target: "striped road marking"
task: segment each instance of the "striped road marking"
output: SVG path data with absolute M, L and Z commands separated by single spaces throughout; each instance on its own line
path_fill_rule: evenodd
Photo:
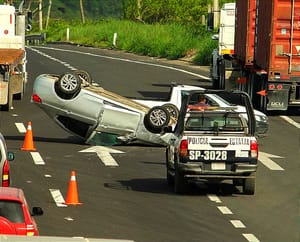
M 224 214 L 233 214 L 229 208 L 225 206 L 218 206 L 218 209 Z
M 49 189 L 50 192 L 58 208 L 59 207 L 67 207 L 67 204 L 66 206 L 65 201 L 59 189 Z
M 36 165 L 45 165 L 45 163 L 39 152 L 30 152 L 34 162 Z
M 26 129 L 23 123 L 15 123 L 15 125 L 17 128 L 20 134 L 21 133 L 26 133 Z
M 235 228 L 246 228 L 246 226 L 239 220 L 230 220 L 230 221 Z
M 259 242 L 259 240 L 254 236 L 256 235 L 250 234 L 243 234 L 244 237 L 250 242 Z
M 217 195 L 211 194 L 207 196 L 209 197 L 208 198 L 212 201 L 218 203 L 222 203 L 220 199 L 218 198 L 220 197 L 215 196 Z

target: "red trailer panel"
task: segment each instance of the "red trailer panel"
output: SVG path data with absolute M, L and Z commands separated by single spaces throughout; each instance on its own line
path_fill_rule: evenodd
M 235 43 L 235 54 L 241 63 L 243 63 L 246 65 L 253 65 L 254 51 L 255 31 L 256 9 L 256 0 L 236 0 L 236 10 Z
M 276 81 L 282 80 L 290 81 L 291 77 L 300 76 L 300 0 L 259 0 L 258 4 L 257 31 L 257 40 L 255 52 L 255 60 L 257 65 L 267 71 L 268 75 L 268 79 Z

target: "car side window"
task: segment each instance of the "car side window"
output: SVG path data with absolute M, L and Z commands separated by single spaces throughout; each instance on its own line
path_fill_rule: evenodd
M 4 217 L 10 221 L 10 222 L 17 223 L 24 223 L 24 216 L 22 206 L 19 202 L 11 201 L 0 201 L 0 216 Z

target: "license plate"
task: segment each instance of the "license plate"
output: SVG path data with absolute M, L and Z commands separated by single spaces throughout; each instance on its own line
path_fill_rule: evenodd
M 202 151 L 198 150 L 190 150 L 189 153 L 189 159 L 191 160 L 210 161 L 225 161 L 229 159 L 230 157 L 227 156 L 232 155 L 230 154 L 231 153 L 224 150 L 206 150 Z
M 212 162 L 211 165 L 211 169 L 214 170 L 225 170 L 226 168 L 226 166 L 224 162 Z

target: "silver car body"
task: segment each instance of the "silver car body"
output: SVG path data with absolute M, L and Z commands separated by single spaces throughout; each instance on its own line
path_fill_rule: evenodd
M 119 139 L 125 142 L 129 142 L 137 140 L 148 143 L 159 144 L 165 144 L 159 134 L 149 132 L 145 127 L 143 123 L 145 115 L 149 110 L 149 107 L 103 89 L 97 86 L 89 85 L 82 87 L 79 93 L 74 98 L 68 99 L 64 99 L 57 95 L 55 88 L 55 84 L 59 77 L 56 75 L 46 74 L 42 74 L 35 79 L 33 89 L 32 101 L 45 111 L 50 118 L 54 120 L 64 129 L 84 139 L 87 143 L 98 133 L 107 133 L 117 135 Z

